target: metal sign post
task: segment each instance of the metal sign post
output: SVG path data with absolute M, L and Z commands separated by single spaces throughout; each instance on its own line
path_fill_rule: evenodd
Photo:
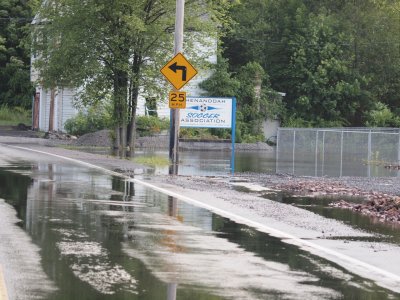
M 169 174 L 173 175 L 177 175 L 178 171 L 178 160 L 179 126 L 179 109 L 171 109 L 170 128 L 169 156 L 171 162 L 171 166 L 169 170 Z M 176 0 L 176 11 L 175 30 L 174 51 L 175 55 L 182 52 L 183 48 L 183 40 L 184 18 L 184 10 L 185 0 Z
M 235 167 L 235 146 L 236 126 L 236 99 L 234 96 L 232 99 L 232 116 L 231 135 L 231 144 L 232 142 L 231 151 L 231 174 L 234 175 Z

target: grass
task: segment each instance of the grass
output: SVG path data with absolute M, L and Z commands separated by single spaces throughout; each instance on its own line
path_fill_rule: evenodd
M 154 167 L 162 167 L 167 166 L 169 165 L 169 161 L 168 158 L 160 156 L 139 156 L 141 157 L 137 157 L 133 158 L 133 161 L 139 164 L 148 165 Z
M 57 145 L 57 147 L 63 148 L 69 150 L 87 150 L 85 149 L 91 150 L 89 149 L 98 150 L 110 150 L 110 147 L 100 146 L 85 146 L 71 145 L 65 144 L 67 145 Z
M 3 126 L 15 126 L 19 124 L 20 123 L 22 123 L 26 125 L 30 125 L 32 122 L 31 111 L 20 107 L 9 107 L 5 105 L 1 105 L 3 106 L 0 106 L 0 125 Z

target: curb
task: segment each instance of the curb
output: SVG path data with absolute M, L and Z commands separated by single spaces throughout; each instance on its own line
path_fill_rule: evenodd
M 9 300 L 7 290 L 3 274 L 1 264 L 0 266 L 0 300 Z

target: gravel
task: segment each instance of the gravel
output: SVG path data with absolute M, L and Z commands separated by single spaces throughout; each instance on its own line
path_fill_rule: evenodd
M 111 132 L 110 130 L 102 130 L 94 133 L 90 133 L 83 135 L 77 139 L 78 140 L 72 142 L 73 145 L 81 146 L 104 147 L 111 147 L 112 145 Z

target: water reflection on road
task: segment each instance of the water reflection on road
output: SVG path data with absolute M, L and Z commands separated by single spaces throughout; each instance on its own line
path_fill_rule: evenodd
M 11 163 L 0 168 L 0 197 L 14 206 L 23 221 L 20 225 L 39 247 L 44 271 L 57 287 L 58 291 L 47 295 L 47 299 L 250 299 L 385 299 L 396 296 L 369 281 L 354 275 L 337 266 L 274 238 L 201 209 L 138 185 L 84 168 L 66 164 L 28 163 Z
M 230 151 L 211 151 L 199 151 L 193 150 L 195 151 L 180 151 L 179 156 L 179 160 L 178 175 L 207 175 L 205 176 L 228 175 L 231 171 L 231 155 Z M 235 159 L 235 172 L 254 172 L 275 174 L 275 151 L 245 151 L 243 152 L 236 152 Z M 139 150 L 135 152 L 135 156 L 158 156 L 168 158 L 168 151 Z M 168 167 L 155 167 L 155 173 L 168 174 Z M 86 150 L 90 152 L 90 149 Z

